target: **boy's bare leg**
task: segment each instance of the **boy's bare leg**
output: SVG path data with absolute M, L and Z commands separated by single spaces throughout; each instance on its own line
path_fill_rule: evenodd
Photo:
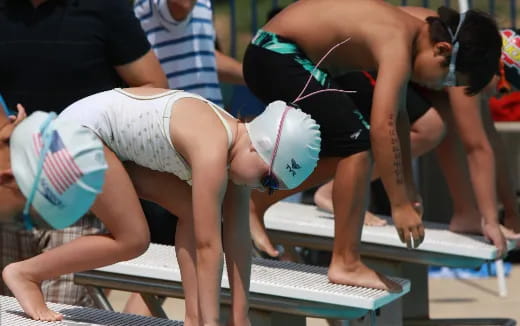
M 346 158 L 330 157 L 320 159 L 317 168 L 305 182 L 297 188 L 290 191 L 277 191 L 271 197 L 267 193 L 255 192 L 250 203 L 250 220 L 253 238 L 258 248 L 268 252 L 276 252 L 267 235 L 263 220 L 264 214 L 268 207 L 280 200 L 292 194 L 308 189 L 331 179 L 336 171 L 335 181 L 340 176 L 339 188 L 335 188 L 335 195 L 341 198 L 339 207 L 335 205 L 336 216 L 335 221 L 335 236 L 333 252 L 333 260 L 329 268 L 329 278 L 332 282 L 351 285 L 356 285 L 398 291 L 402 290 L 399 285 L 367 267 L 361 262 L 359 252 L 359 245 L 362 223 L 361 218 L 365 208 L 367 188 L 371 170 L 371 160 L 367 151 Z M 268 251 L 264 249 L 269 247 L 272 251 Z M 338 165 L 342 166 L 341 171 Z
M 314 196 L 314 201 L 317 206 L 321 209 L 330 213 L 334 212 L 333 208 L 332 193 L 333 185 L 334 181 L 330 181 L 325 184 L 319 187 Z M 367 210 L 364 216 L 364 225 L 373 226 L 382 226 L 387 224 L 386 220 L 383 219 L 370 212 Z
M 375 288 L 396 292 L 401 290 L 401 286 L 364 265 L 361 261 L 359 250 L 361 234 L 363 223 L 363 217 L 366 210 L 369 183 L 372 169 L 372 160 L 369 152 L 365 151 L 339 160 L 334 180 L 333 196 L 335 216 L 335 225 L 334 244 L 331 264 L 328 272 L 329 280 L 334 283 Z
M 111 151 L 105 150 L 106 157 L 109 167 L 106 173 L 103 192 L 95 201 L 92 210 L 103 222 L 111 234 L 107 235 L 92 235 L 81 237 L 63 245 L 26 260 L 8 265 L 3 271 L 2 275 L 5 282 L 17 299 L 24 310 L 31 318 L 49 321 L 58 320 L 63 317 L 47 308 L 39 285 L 43 280 L 51 279 L 63 274 L 92 269 L 135 257 L 144 252 L 148 246 L 149 240 L 148 227 L 136 193 L 128 175 L 120 162 Z
M 411 153 L 413 158 L 420 156 L 430 151 L 439 144 L 445 132 L 445 127 L 440 116 L 435 109 L 430 108 L 427 112 L 411 125 L 410 131 L 411 147 Z M 331 181 L 318 188 L 314 196 L 314 201 L 319 208 L 331 213 L 333 213 L 332 195 L 333 181 Z M 382 219 L 368 211 L 366 211 L 364 218 L 364 225 L 377 226 L 382 226 L 387 224 L 386 220 Z M 371 181 L 379 179 L 376 165 L 372 172 Z
M 331 180 L 318 188 L 314 195 L 314 202 L 318 208 L 330 213 L 333 213 L 332 193 L 333 185 L 333 181 Z

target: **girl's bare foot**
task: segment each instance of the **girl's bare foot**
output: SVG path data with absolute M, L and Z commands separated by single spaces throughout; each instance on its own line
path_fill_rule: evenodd
M 5 267 L 2 273 L 2 276 L 4 281 L 16 298 L 26 314 L 35 320 L 48 321 L 58 321 L 63 319 L 62 315 L 49 309 L 46 305 L 41 290 L 40 283 L 31 279 L 28 275 L 25 274 L 20 266 L 21 263 L 14 263 Z
M 335 266 L 331 264 L 328 271 L 328 277 L 331 282 L 334 283 L 371 288 L 379 289 L 394 293 L 402 291 L 402 287 L 397 283 L 389 279 L 385 276 L 367 267 L 362 263 L 360 262 L 355 264 L 349 264 L 349 268 L 341 268 L 344 266 Z

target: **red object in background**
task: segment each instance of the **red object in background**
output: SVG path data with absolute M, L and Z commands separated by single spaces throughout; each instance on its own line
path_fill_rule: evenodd
M 520 121 L 520 92 L 511 92 L 503 95 L 499 98 L 493 97 L 489 100 L 489 105 L 491 110 L 492 116 L 494 121 Z
M 499 70 L 499 79 L 497 83 L 497 90 L 500 97 L 492 97 L 489 101 L 489 106 L 491 111 L 492 117 L 494 121 L 520 121 L 520 91 L 513 92 L 510 84 L 507 80 L 505 74 L 503 61 L 501 60 Z

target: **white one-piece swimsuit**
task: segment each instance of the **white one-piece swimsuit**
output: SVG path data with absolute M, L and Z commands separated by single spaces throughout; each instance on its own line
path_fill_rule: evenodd
M 222 122 L 227 132 L 229 148 L 233 140 L 231 129 L 221 114 L 231 115 L 213 103 L 197 95 L 177 90 L 172 90 L 149 96 L 143 96 L 131 94 L 121 89 L 114 89 L 89 96 L 74 103 L 68 107 L 59 115 L 59 119 L 65 119 L 76 122 L 90 129 L 100 137 L 104 142 L 118 157 L 122 161 L 132 161 L 139 165 L 158 171 L 173 173 L 181 179 L 191 184 L 191 169 L 173 145 L 170 132 L 170 120 L 174 102 L 182 98 L 196 98 L 208 103 Z

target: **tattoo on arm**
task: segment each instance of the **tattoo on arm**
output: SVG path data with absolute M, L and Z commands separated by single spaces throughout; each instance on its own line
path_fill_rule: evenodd
M 390 114 L 388 123 L 389 131 L 390 138 L 392 146 L 393 157 L 394 175 L 395 175 L 397 184 L 403 184 L 404 180 L 402 168 L 402 162 L 400 145 L 398 136 L 395 129 L 395 119 L 394 114 Z

